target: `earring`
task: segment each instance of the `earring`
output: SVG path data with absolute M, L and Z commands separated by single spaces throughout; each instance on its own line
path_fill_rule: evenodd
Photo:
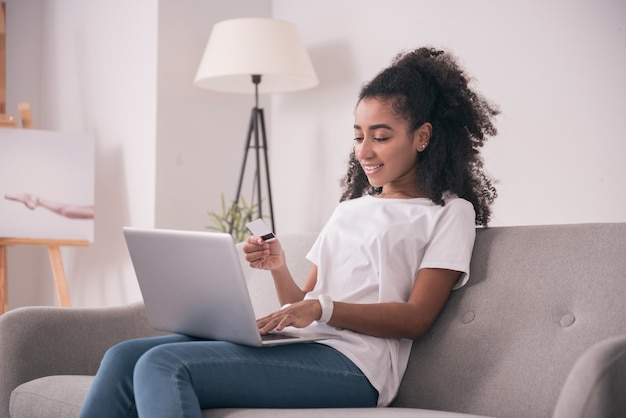
M 426 144 L 421 144 L 418 146 L 418 150 L 421 152 L 425 150 L 425 149 L 428 145 L 428 143 L 424 143 Z

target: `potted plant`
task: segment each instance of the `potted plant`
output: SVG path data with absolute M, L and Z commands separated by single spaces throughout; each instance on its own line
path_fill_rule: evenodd
M 257 204 L 249 205 L 243 197 L 240 197 L 239 201 L 233 201 L 230 206 L 227 206 L 223 193 L 221 196 L 221 213 L 212 212 L 208 212 L 213 224 L 207 228 L 216 231 L 230 233 L 236 242 L 241 242 L 245 240 L 248 235 L 246 224 L 257 217 Z

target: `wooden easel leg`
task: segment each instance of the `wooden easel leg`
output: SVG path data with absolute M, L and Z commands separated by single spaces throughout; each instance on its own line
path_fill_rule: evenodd
M 7 254 L 7 247 L 2 245 L 0 248 L 0 315 L 8 311 L 8 277 Z
M 49 246 L 48 251 L 58 298 L 60 306 L 65 307 L 70 307 L 71 305 L 67 283 L 65 275 L 59 246 Z
M 17 105 L 21 116 L 22 122 L 22 127 L 26 129 L 34 129 L 34 122 L 33 124 L 32 114 L 29 103 L 24 102 Z

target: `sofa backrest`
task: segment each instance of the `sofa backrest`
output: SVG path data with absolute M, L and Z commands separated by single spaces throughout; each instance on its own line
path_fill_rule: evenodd
M 494 227 L 478 230 L 472 261 L 470 281 L 465 287 L 453 293 L 444 310 L 430 331 L 418 342 L 414 343 L 408 369 L 398 395 L 393 405 L 506 417 L 551 417 L 562 383 L 578 357 L 594 343 L 609 337 L 626 333 L 626 224 L 581 224 L 572 225 Z M 251 269 L 244 265 L 257 316 L 276 310 L 278 306 L 270 273 Z M 303 258 L 315 239 L 315 234 L 281 235 L 289 266 L 295 278 L 302 282 L 312 265 Z
M 626 333 L 626 223 L 507 227 L 496 227 L 478 230 L 471 266 L 471 277 L 467 286 L 453 293 L 446 307 L 428 334 L 413 345 L 409 368 L 394 405 L 417 407 L 504 417 L 551 417 L 561 387 L 577 358 L 593 344 L 606 338 Z

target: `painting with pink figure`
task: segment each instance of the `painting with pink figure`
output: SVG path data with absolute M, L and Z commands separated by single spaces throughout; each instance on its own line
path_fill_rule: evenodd
M 94 235 L 94 177 L 95 167 L 94 140 L 92 136 L 81 133 L 66 133 L 40 130 L 0 128 L 0 237 L 7 238 L 55 239 L 64 240 L 86 240 L 93 243 Z

